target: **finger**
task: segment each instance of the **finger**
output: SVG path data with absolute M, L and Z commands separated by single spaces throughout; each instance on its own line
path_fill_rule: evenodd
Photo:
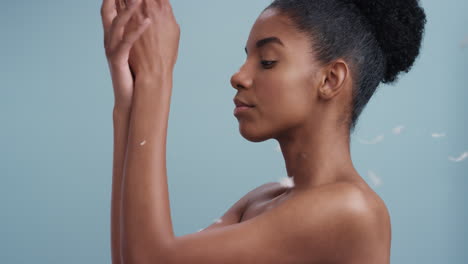
M 104 32 L 108 32 L 111 26 L 112 22 L 117 15 L 116 8 L 114 0 L 103 0 L 101 8 L 101 12 L 102 22 L 104 30 Z
M 125 0 L 115 0 L 116 5 L 117 9 L 117 11 L 119 14 L 127 8 L 127 1 Z
M 139 38 L 148 27 L 150 25 L 151 21 L 149 18 L 145 18 L 141 24 L 134 30 L 127 33 L 123 38 L 119 45 L 117 53 L 123 56 L 125 56 L 125 59 L 128 59 L 129 54 L 134 42 Z
M 141 0 L 141 3 L 139 4 L 140 8 L 139 8 L 138 12 L 137 12 L 132 16 L 131 20 L 132 22 L 135 21 L 137 25 L 138 24 L 142 23 L 142 22 L 147 15 L 143 14 L 145 13 L 147 8 L 146 6 L 146 2 L 145 0 Z M 127 3 L 131 3 L 129 2 L 133 0 L 126 0 Z
M 160 6 L 160 4 L 158 0 L 143 0 L 145 5 L 146 10 L 147 12 L 150 11 L 148 12 L 155 11 L 152 9 L 156 8 L 159 8 Z
M 126 9 L 113 20 L 111 31 L 112 29 L 112 36 L 111 43 L 116 44 L 121 40 L 125 29 L 125 26 L 132 16 L 136 11 L 138 7 L 141 2 L 141 0 L 134 0 L 135 2 Z
M 174 18 L 175 18 L 174 14 L 173 13 L 173 9 L 171 4 L 169 0 L 158 0 L 160 4 L 160 6 L 163 10 L 167 12 Z
M 161 0 L 147 0 L 152 2 L 152 4 L 157 4 L 159 8 L 160 6 L 161 8 L 161 3 L 162 5 Z
M 172 8 L 171 4 L 169 0 L 157 0 L 160 4 L 161 6 L 167 8 L 172 9 Z

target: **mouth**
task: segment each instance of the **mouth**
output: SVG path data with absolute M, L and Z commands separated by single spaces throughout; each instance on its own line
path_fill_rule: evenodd
M 235 105 L 237 106 L 235 107 L 255 107 L 255 105 L 249 103 L 244 101 L 237 98 L 233 98 L 235 99 L 233 100 Z
M 243 103 L 236 103 L 236 107 L 254 107 L 254 105 L 247 104 Z
M 255 106 L 239 105 L 240 106 L 236 106 L 234 110 L 234 115 L 238 115 L 238 114 L 246 112 L 255 107 Z

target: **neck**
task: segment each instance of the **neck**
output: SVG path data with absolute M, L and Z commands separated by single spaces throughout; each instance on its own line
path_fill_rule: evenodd
M 350 152 L 349 134 L 345 129 L 339 130 L 335 127 L 331 125 L 326 126 L 323 123 L 319 125 L 301 127 L 288 132 L 287 135 L 277 138 L 279 143 L 285 160 L 288 176 L 293 178 L 294 185 L 294 189 L 299 190 L 310 189 L 325 184 L 332 183 L 344 180 L 355 179 L 357 173 L 352 163 Z M 327 124 L 333 124 L 332 121 Z

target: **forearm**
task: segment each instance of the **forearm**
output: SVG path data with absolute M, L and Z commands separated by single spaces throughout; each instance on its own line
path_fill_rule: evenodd
M 125 155 L 127 144 L 129 123 L 130 119 L 130 108 L 115 106 L 113 110 L 114 143 L 113 158 L 112 183 L 111 206 L 111 256 L 112 264 L 122 264 L 120 248 L 121 248 L 120 228 L 121 222 L 121 212 L 122 190 L 121 192 L 124 164 Z
M 154 259 L 162 259 L 166 250 L 168 243 L 174 236 L 170 214 L 166 162 L 166 142 L 172 83 L 172 75 L 151 76 L 151 79 L 139 78 L 135 81 L 135 88 L 130 121 L 128 146 L 124 172 L 122 199 L 122 249 L 124 263 L 144 263 L 150 256 Z

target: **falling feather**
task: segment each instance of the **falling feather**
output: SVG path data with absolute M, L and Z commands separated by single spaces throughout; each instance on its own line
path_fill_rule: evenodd
M 381 178 L 372 171 L 370 170 L 368 170 L 368 176 L 370 179 L 372 183 L 375 187 L 377 187 L 381 185 L 382 185 L 382 181 Z
M 290 188 L 294 187 L 294 181 L 293 177 L 291 177 L 287 176 L 287 177 L 280 178 L 278 182 L 279 182 L 281 186 L 288 188 Z
M 384 135 L 380 135 L 375 138 L 369 141 L 360 139 L 357 139 L 363 144 L 376 144 L 380 142 L 384 139 Z
M 451 161 L 458 162 L 465 160 L 468 156 L 468 152 L 466 152 L 462 153 L 459 157 L 456 158 L 449 156 L 449 158 Z
M 401 125 L 399 126 L 398 126 L 394 128 L 393 129 L 392 131 L 393 133 L 399 135 L 397 134 L 401 134 L 402 131 L 405 127 Z
M 212 221 L 215 223 L 221 223 L 222 221 L 222 219 L 221 218 L 217 218 Z M 207 228 L 201 228 L 203 229 L 199 229 L 197 232 L 203 231 L 203 230 Z
M 435 138 L 445 137 L 445 133 L 432 133 L 432 137 Z

